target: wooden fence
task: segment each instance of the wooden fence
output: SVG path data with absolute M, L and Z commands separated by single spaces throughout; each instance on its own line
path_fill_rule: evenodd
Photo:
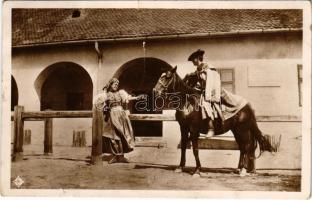
M 53 131 L 53 118 L 92 118 L 92 139 L 91 164 L 97 164 L 102 162 L 101 153 L 102 155 L 102 145 L 103 113 L 95 108 L 91 111 L 54 111 L 50 110 L 40 111 L 25 111 L 23 106 L 15 106 L 13 115 L 11 119 L 14 123 L 13 161 L 19 161 L 23 159 L 23 143 L 24 121 L 44 121 L 44 154 L 49 155 L 53 153 L 52 137 Z M 145 115 L 139 114 L 131 114 L 130 117 L 131 120 L 156 121 L 175 121 L 174 117 L 172 116 L 153 114 L 150 115 L 146 114 Z
M 53 118 L 92 118 L 92 139 L 91 162 L 93 164 L 100 164 L 102 161 L 101 155 L 102 153 L 102 140 L 103 118 L 103 112 L 94 108 L 92 111 L 54 111 L 50 110 L 42 111 L 25 111 L 23 106 L 15 106 L 13 115 L 11 119 L 14 123 L 13 161 L 18 161 L 23 159 L 23 153 L 24 121 L 44 121 L 44 154 L 49 155 L 53 153 L 52 137 L 53 131 Z M 174 115 L 154 114 L 130 114 L 130 120 L 153 121 L 175 121 Z M 302 120 L 300 118 L 292 116 L 278 116 L 274 117 L 258 116 L 256 121 L 265 122 L 299 122 Z

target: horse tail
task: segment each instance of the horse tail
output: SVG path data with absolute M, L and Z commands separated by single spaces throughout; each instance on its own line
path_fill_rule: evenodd
M 255 138 L 256 140 L 259 144 L 260 149 L 260 153 L 258 157 L 260 157 L 263 152 L 265 151 L 274 152 L 276 151 L 273 147 L 270 141 L 270 136 L 268 135 L 263 135 L 262 133 L 255 122 L 253 126 L 252 131 L 255 135 Z
M 252 110 L 253 117 L 252 115 L 251 124 L 251 132 L 254 134 L 256 142 L 259 144 L 260 149 L 260 153 L 258 157 L 257 158 L 261 156 L 264 151 L 272 152 L 276 152 L 276 150 L 273 146 L 271 142 L 270 136 L 262 134 L 262 133 L 257 124 L 255 115 L 253 111 Z
M 254 134 L 256 140 L 259 145 L 260 149 L 260 153 L 258 157 L 260 157 L 264 151 L 272 152 L 276 152 L 277 151 L 273 146 L 271 142 L 270 136 L 262 134 L 261 130 L 258 127 L 256 120 L 253 120 L 251 130 Z

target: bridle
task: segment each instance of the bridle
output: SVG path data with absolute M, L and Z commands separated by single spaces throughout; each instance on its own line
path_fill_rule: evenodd
M 163 91 L 163 92 L 167 92 L 170 85 L 172 84 L 172 89 L 176 88 L 175 87 L 176 81 L 176 76 L 175 78 L 176 74 L 174 73 L 172 73 L 172 77 L 170 79 L 167 84 L 165 84 L 161 81 L 159 81 L 160 85 L 164 88 Z

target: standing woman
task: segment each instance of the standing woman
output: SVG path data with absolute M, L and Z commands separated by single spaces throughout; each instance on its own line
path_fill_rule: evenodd
M 102 136 L 102 149 L 103 153 L 108 153 L 113 155 L 112 159 L 108 163 L 110 164 L 118 162 L 129 162 L 124 156 L 124 154 L 133 151 L 134 145 L 134 136 L 133 131 L 130 120 L 127 112 L 122 108 L 129 103 L 130 100 L 136 100 L 145 98 L 142 96 L 134 97 L 130 95 L 124 90 L 119 90 L 119 82 L 117 78 L 112 78 L 104 88 L 103 87 L 104 92 L 95 98 L 95 105 L 98 108 L 103 108 L 104 116 L 104 126 Z

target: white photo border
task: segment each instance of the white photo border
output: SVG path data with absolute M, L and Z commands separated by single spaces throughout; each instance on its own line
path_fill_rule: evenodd
M 1 138 L 0 142 L 1 152 L 1 180 L 0 191 L 2 195 L 9 196 L 70 196 L 93 197 L 97 196 L 108 197 L 159 197 L 192 198 L 257 198 L 305 199 L 309 198 L 311 186 L 311 121 L 311 22 L 311 5 L 309 1 L 4 1 L 2 11 L 2 66 L 2 99 Z M 301 192 L 260 192 L 238 191 L 177 191 L 167 190 L 163 191 L 159 190 L 119 190 L 117 194 L 115 190 L 98 190 L 80 189 L 76 190 L 66 189 L 10 189 L 11 159 L 10 155 L 11 143 L 11 113 L 10 109 L 11 83 L 11 53 L 12 45 L 11 24 L 12 8 L 152 8 L 215 9 L 303 9 L 303 59 L 303 95 L 302 118 L 302 165 Z

